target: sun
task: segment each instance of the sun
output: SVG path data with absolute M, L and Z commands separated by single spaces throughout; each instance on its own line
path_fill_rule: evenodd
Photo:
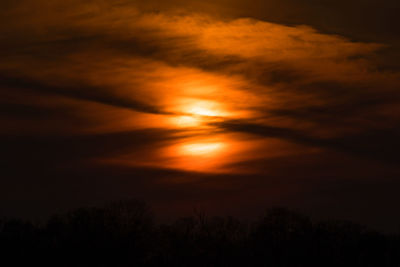
M 222 109 L 219 103 L 213 101 L 207 100 L 191 99 L 187 99 L 181 108 L 183 112 L 189 115 L 196 116 L 213 117 L 222 116 Z
M 200 126 L 201 124 L 201 120 L 198 118 L 194 116 L 177 116 L 172 118 L 174 124 L 180 127 L 193 127 Z
M 188 127 L 202 127 L 212 120 L 214 120 L 224 116 L 225 114 L 219 103 L 212 101 L 207 100 L 191 99 L 184 99 L 181 103 L 177 105 L 177 109 L 175 112 L 179 114 L 174 116 L 170 118 L 171 122 L 176 126 L 185 128 Z
M 194 106 L 188 109 L 188 113 L 199 116 L 207 116 L 209 117 L 218 116 L 218 112 L 214 110 L 210 109 L 206 107 L 200 106 Z
M 182 146 L 182 153 L 186 155 L 199 156 L 210 156 L 221 150 L 223 147 L 223 143 L 194 143 L 190 144 L 186 144 Z

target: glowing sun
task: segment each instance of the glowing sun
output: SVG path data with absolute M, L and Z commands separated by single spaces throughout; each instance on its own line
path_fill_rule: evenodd
M 186 144 L 182 146 L 182 153 L 187 155 L 200 156 L 211 156 L 222 149 L 223 147 L 223 143 L 195 143 L 191 144 Z

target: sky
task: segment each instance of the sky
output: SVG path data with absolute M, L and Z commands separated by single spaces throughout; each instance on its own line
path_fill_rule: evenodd
M 211 215 L 233 215 L 242 218 L 254 218 L 267 208 L 281 206 L 300 211 L 317 218 L 352 220 L 383 231 L 400 230 L 400 215 L 397 211 L 400 200 L 400 169 L 398 153 L 400 146 L 400 25 L 398 1 L 262 0 L 171 1 L 99 0 L 3 0 L 0 5 L 0 161 L 0 216 L 16 216 L 36 219 L 78 207 L 129 198 L 140 198 L 151 205 L 158 217 L 167 218 L 189 214 L 198 208 Z

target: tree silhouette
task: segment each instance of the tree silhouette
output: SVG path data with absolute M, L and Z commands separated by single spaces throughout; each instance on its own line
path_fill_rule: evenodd
M 178 219 L 171 224 L 158 224 L 154 222 L 152 213 L 145 203 L 135 200 L 115 202 L 100 208 L 83 208 L 61 215 L 52 216 L 45 224 L 37 225 L 25 221 L 5 219 L 0 220 L 0 261 L 11 263 L 3 266 L 26 266 L 30 265 L 49 266 L 278 266 L 396 266 L 400 266 L 400 235 L 386 235 L 371 231 L 364 227 L 350 222 L 336 221 L 314 222 L 306 216 L 283 208 L 270 209 L 256 221 L 250 224 L 246 224 L 232 217 L 208 217 L 203 213 L 197 212 L 192 216 Z

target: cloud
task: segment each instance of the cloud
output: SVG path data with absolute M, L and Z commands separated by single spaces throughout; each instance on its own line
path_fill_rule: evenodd
M 355 42 L 341 36 L 321 33 L 309 26 L 288 26 L 252 18 L 224 19 L 211 15 L 168 9 L 152 12 L 138 2 L 119 1 L 111 3 L 103 1 L 74 1 L 62 2 L 30 1 L 26 0 L 7 5 L 3 11 L 4 17 L 1 29 L 4 33 L 0 51 L 4 59 L 0 65 L 2 87 L 20 92 L 21 98 L 14 96 L 13 106 L 27 107 L 26 94 L 36 94 L 37 98 L 45 98 L 51 95 L 109 106 L 116 110 L 129 109 L 140 114 L 132 114 L 133 121 L 149 114 L 168 116 L 187 112 L 181 108 L 186 99 L 199 99 L 217 102 L 235 119 L 244 116 L 253 123 L 244 125 L 250 129 L 259 128 L 287 129 L 292 132 L 303 132 L 307 136 L 343 138 L 372 131 L 384 131 L 390 128 L 398 116 L 382 109 L 393 110 L 400 98 L 397 89 L 399 76 L 397 72 L 380 70 L 375 63 L 376 54 L 386 46 L 374 43 Z M 85 116 L 95 124 L 102 120 L 94 115 L 89 118 L 75 107 L 73 113 L 75 117 Z M 11 114 L 17 111 L 6 103 Z M 225 123 L 222 129 L 232 128 Z M 17 115 L 23 117 L 22 108 Z M 57 114 L 54 107 L 51 114 Z M 165 127 L 166 122 L 158 127 Z M 44 15 L 38 13 L 39 8 Z
M 380 130 L 371 130 L 358 134 L 327 138 L 316 136 L 311 133 L 303 132 L 294 129 L 286 128 L 282 128 L 258 124 L 245 121 L 226 121 L 217 124 L 217 126 L 228 131 L 235 131 L 271 138 L 283 139 L 291 142 L 308 146 L 335 150 L 366 158 L 373 159 L 392 164 L 398 164 L 397 152 L 400 148 L 400 142 L 397 140 L 400 133 L 400 127 L 394 127 L 390 129 Z
M 69 97 L 81 100 L 91 101 L 109 105 L 118 107 L 131 109 L 137 111 L 156 114 L 163 114 L 163 111 L 156 107 L 145 103 L 141 103 L 131 99 L 122 98 L 110 93 L 111 89 L 82 84 L 78 84 L 74 86 L 50 85 L 24 77 L 12 76 L 0 76 L 0 86 L 7 88 L 15 88 L 18 90 L 29 90 L 39 94 L 51 94 Z

